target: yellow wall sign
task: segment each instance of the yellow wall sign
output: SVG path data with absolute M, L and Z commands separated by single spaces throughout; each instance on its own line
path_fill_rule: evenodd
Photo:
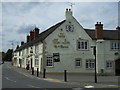
M 59 35 L 58 33 L 58 37 L 63 38 L 65 39 L 63 41 L 61 41 L 58 39 L 53 39 L 53 43 L 55 44 L 54 47 L 57 48 L 69 48 L 69 46 L 65 44 L 70 44 L 70 42 L 66 40 L 65 37 L 64 33 L 60 33 Z

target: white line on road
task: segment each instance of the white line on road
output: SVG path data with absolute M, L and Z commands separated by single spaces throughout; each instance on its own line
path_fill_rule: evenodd
M 12 80 L 7 77 L 4 77 L 8 80 L 13 82 L 17 82 L 13 80 Z
M 28 84 L 27 86 L 34 88 L 41 88 L 39 87 Z
M 87 86 L 83 86 L 86 88 L 94 88 L 94 86 L 89 86 L 91 85 Z

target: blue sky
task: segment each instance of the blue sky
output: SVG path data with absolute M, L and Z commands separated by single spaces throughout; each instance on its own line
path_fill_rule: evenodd
M 15 48 L 18 43 L 20 45 L 21 40 L 22 41 L 26 41 L 26 37 L 29 33 L 29 31 L 33 29 L 36 25 L 39 28 L 41 32 L 45 30 L 51 26 L 65 19 L 65 10 L 66 8 L 70 8 L 70 4 L 67 2 L 2 2 L 2 6 L 0 2 L 0 6 L 0 12 L 2 12 L 2 21 L 0 28 L 2 28 L 2 30 L 0 33 L 0 39 L 1 37 L 3 42 L 0 42 L 3 47 L 2 48 L 3 51 L 5 51 L 9 48 L 13 48 L 12 47 L 11 43 L 13 42 L 14 43 L 13 47 Z M 102 22 L 104 25 L 104 29 L 109 29 L 114 30 L 118 24 L 118 3 L 116 2 L 76 2 L 76 3 L 74 2 L 75 5 L 73 5 L 73 15 L 84 28 L 94 28 L 95 23 L 98 22 Z

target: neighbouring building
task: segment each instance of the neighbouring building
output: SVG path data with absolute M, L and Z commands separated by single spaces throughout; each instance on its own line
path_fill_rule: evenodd
M 47 73 L 63 73 L 64 70 L 66 70 L 70 73 L 90 74 L 94 74 L 95 62 L 95 58 L 94 54 L 96 54 L 96 62 L 97 74 L 101 75 L 119 75 L 120 73 L 120 66 L 119 68 L 120 62 L 120 56 L 119 58 L 120 52 L 119 53 L 120 47 L 120 38 L 118 34 L 120 33 L 120 29 L 119 25 L 115 30 L 104 30 L 103 25 L 100 21 L 95 24 L 95 29 L 87 29 L 83 28 L 77 20 L 73 17 L 71 9 L 66 9 L 65 13 L 66 19 L 49 28 L 43 32 L 39 33 L 39 30 L 36 26 L 34 30 L 30 31 L 30 35 L 26 36 L 27 41 L 25 43 L 21 41 L 21 45 L 16 47 L 16 49 L 14 52 L 13 61 L 13 65 L 17 67 L 25 68 L 29 63 L 29 68 L 34 67 L 35 71 L 38 67 L 41 74 L 43 71 L 45 67 Z M 91 47 L 96 47 L 96 53 L 93 52 L 93 48 Z M 113 23 L 115 22 L 110 22 Z

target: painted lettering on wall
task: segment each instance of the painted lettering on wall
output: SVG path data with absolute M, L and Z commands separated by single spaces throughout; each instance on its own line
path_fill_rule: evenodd
M 68 42 L 67 39 L 65 37 L 64 33 L 59 33 L 58 36 L 60 39 L 55 38 L 57 39 L 53 39 L 53 43 L 55 44 L 54 47 L 57 48 L 69 48 L 68 44 L 70 44 L 69 40 Z M 62 39 L 61 40 L 61 38 L 62 38 Z

